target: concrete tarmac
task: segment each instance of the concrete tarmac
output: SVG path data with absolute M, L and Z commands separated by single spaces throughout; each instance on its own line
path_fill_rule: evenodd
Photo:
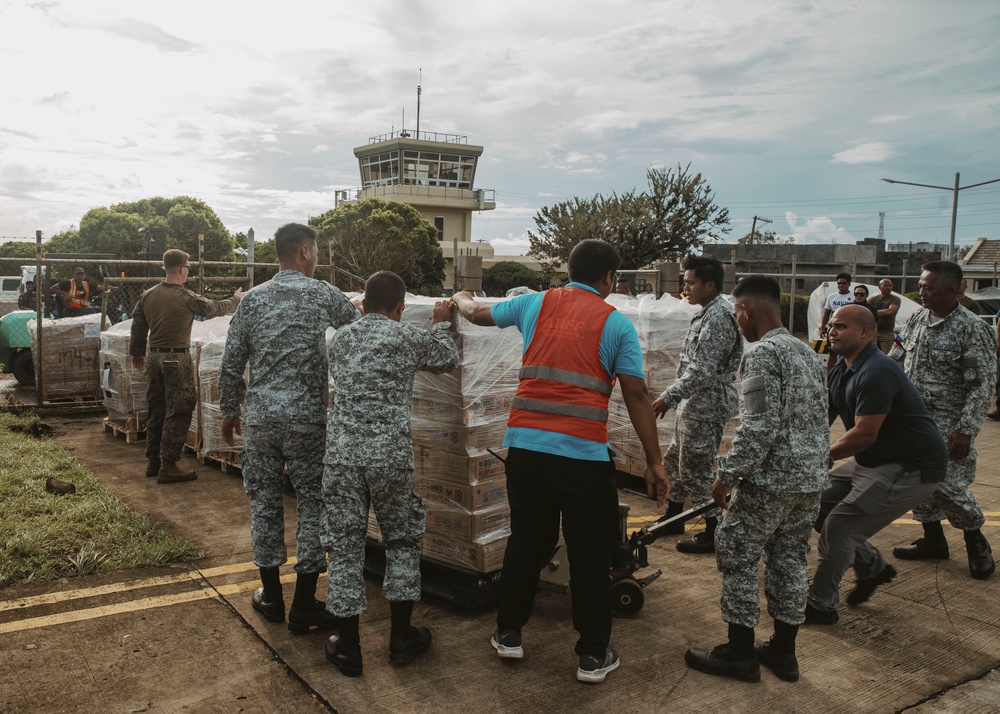
M 952 558 L 922 563 L 891 559 L 900 575 L 859 608 L 842 607 L 839 625 L 801 628 L 798 641 L 801 681 L 787 684 L 764 670 L 759 685 L 704 675 L 685 666 L 683 652 L 690 646 L 714 646 L 726 638 L 719 610 L 721 579 L 712 556 L 683 555 L 674 548 L 675 537 L 663 537 L 649 548 L 650 570 L 663 569 L 664 575 L 645 590 L 646 604 L 635 618 L 615 620 L 613 637 L 623 665 L 598 686 L 577 683 L 569 595 L 542 590 L 524 637 L 524 660 L 499 661 L 489 643 L 495 617 L 492 607 L 470 610 L 428 597 L 416 606 L 414 621 L 432 628 L 435 642 L 429 654 L 403 667 L 388 662 L 389 613 L 376 580 L 368 580 L 369 607 L 361 622 L 365 675 L 346 679 L 323 658 L 324 632 L 292 636 L 285 626 L 266 622 L 250 608 L 250 594 L 259 584 L 249 542 L 249 509 L 240 478 L 186 456 L 183 466 L 198 468 L 198 481 L 163 486 L 143 476 L 143 448 L 103 431 L 98 417 L 54 419 L 59 441 L 123 500 L 171 530 L 199 543 L 205 555 L 192 563 L 6 588 L 0 606 L 0 712 L 440 712 L 631 711 L 998 712 L 1000 703 L 1000 574 L 981 582 L 969 577 L 962 534 L 946 525 Z M 1000 543 L 1000 423 L 987 421 L 979 438 L 979 471 L 974 490 L 987 514 L 986 535 L 996 548 Z M 920 537 L 920 526 L 903 518 L 873 539 L 884 552 Z M 623 491 L 620 499 L 631 506 L 630 531 L 658 516 L 654 502 Z M 294 556 L 295 501 L 285 500 L 289 555 Z M 291 602 L 294 574 L 291 563 L 282 568 L 286 601 Z M 762 595 L 763 616 L 756 636 L 763 641 L 773 632 Z M 851 572 L 843 584 L 842 599 L 854 584 Z

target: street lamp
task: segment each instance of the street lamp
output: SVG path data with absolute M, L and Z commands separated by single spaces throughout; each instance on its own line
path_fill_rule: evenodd
M 893 184 L 899 184 L 930 188 L 953 191 L 953 200 L 948 260 L 955 261 L 955 238 L 957 214 L 958 192 L 965 189 L 972 188 L 998 182 L 1000 182 L 1000 178 L 966 186 L 960 187 L 959 182 L 960 174 L 956 171 L 955 178 L 954 187 L 937 186 L 896 180 L 885 178 L 881 179 L 882 181 Z

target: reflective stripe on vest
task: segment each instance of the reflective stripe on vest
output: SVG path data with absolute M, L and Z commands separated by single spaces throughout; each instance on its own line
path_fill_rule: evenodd
M 89 283 L 85 280 L 82 287 L 83 293 L 81 297 L 77 290 L 77 285 L 75 280 L 70 280 L 70 290 L 71 296 L 67 297 L 65 301 L 67 307 L 78 308 L 87 307 L 87 302 L 89 298 Z
M 523 365 L 519 373 L 520 381 L 507 426 L 557 432 L 601 443 L 607 443 L 608 400 L 614 383 L 600 362 L 600 340 L 606 320 L 614 309 L 598 295 L 581 288 L 561 288 L 548 291 L 543 299 L 532 340 L 522 357 Z

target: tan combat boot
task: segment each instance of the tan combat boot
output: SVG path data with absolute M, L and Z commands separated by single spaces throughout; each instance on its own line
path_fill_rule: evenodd
M 160 468 L 157 475 L 157 482 L 161 484 L 188 481 L 197 479 L 197 474 L 194 470 L 188 471 L 184 471 L 178 468 L 176 462 L 164 459 L 162 459 Z

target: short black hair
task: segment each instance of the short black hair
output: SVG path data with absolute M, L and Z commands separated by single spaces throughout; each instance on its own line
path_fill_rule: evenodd
M 867 298 L 868 294 L 869 296 L 869 291 L 867 287 L 863 284 L 860 284 L 853 289 L 855 290 L 862 290 Z
M 575 245 L 570 253 L 568 261 L 568 270 L 571 281 L 592 285 L 598 283 L 611 271 L 615 271 L 620 267 L 621 261 L 617 251 L 611 244 L 599 239 L 586 239 Z
M 956 289 L 960 288 L 963 278 L 963 272 L 960 266 L 954 262 L 941 260 L 942 261 L 932 261 L 927 263 L 922 266 L 923 271 L 931 272 L 947 276 L 953 284 Z
M 738 281 L 732 291 L 732 297 L 737 298 L 753 298 L 762 299 L 772 302 L 776 305 L 780 305 L 781 293 L 779 283 L 772 277 L 757 274 L 747 276 Z
M 286 260 L 292 258 L 301 244 L 307 241 L 315 242 L 319 236 L 317 230 L 310 226 L 296 223 L 290 223 L 282 226 L 276 231 L 274 236 L 276 253 L 279 260 Z
M 841 272 L 836 275 L 836 282 L 844 278 L 848 283 L 852 282 L 852 277 L 850 273 L 845 272 Z
M 694 256 L 689 256 L 683 262 L 682 267 L 684 271 L 692 270 L 697 278 L 703 283 L 714 282 L 717 291 L 722 292 L 725 274 L 723 264 L 715 258 Z
M 396 274 L 390 271 L 380 271 L 370 276 L 365 284 L 364 295 L 366 311 L 377 312 L 388 312 L 393 310 L 401 301 L 405 300 L 406 286 L 403 280 Z

